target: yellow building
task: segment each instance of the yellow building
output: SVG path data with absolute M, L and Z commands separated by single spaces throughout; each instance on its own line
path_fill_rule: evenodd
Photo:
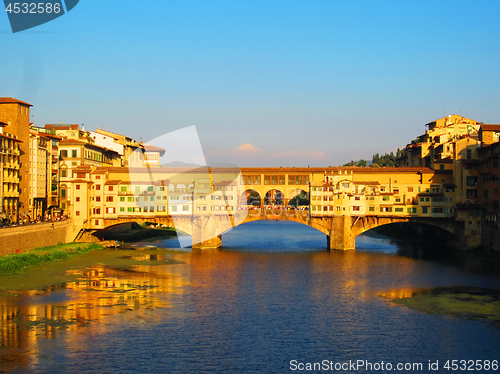
M 29 139 L 29 132 L 30 122 L 29 120 L 31 104 L 9 97 L 2 97 L 0 100 L 0 121 L 7 125 L 4 129 L 4 133 L 12 134 L 15 138 L 20 140 L 19 147 L 20 152 L 19 157 L 19 163 L 20 167 L 18 175 L 19 181 L 19 212 L 25 214 L 29 214 L 29 168 L 26 166 L 29 165 L 30 144 Z
M 54 208 L 58 207 L 59 164 L 58 145 L 60 138 L 52 134 L 52 131 L 42 128 L 30 126 L 30 153 L 29 162 L 30 174 L 29 172 L 30 181 L 29 194 L 30 198 L 29 202 L 30 206 L 29 213 L 32 219 L 39 217 L 43 218 L 46 213 L 51 213 Z
M 21 142 L 17 137 L 4 131 L 8 125 L 0 121 L 0 211 L 0 223 L 3 224 L 10 222 L 17 222 L 18 218 L 19 198 L 19 174 L 20 166 L 19 162 L 20 150 L 19 146 Z

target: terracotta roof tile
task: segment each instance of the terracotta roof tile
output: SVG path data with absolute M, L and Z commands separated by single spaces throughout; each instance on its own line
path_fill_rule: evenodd
M 11 97 L 0 97 L 0 104 L 3 103 L 15 103 L 22 104 L 30 106 L 34 106 L 30 104 L 19 100 Z
M 481 127 L 482 130 L 485 131 L 500 131 L 500 125 L 496 124 L 482 124 Z

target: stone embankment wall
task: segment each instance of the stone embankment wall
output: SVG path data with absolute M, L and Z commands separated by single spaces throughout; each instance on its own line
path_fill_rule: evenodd
M 65 243 L 73 241 L 76 235 L 74 232 L 71 218 L 63 221 L 49 222 L 44 223 L 23 225 L 14 227 L 6 227 L 0 229 L 0 256 L 3 256 L 14 253 L 18 250 L 24 252 L 34 248 L 55 245 L 59 243 Z

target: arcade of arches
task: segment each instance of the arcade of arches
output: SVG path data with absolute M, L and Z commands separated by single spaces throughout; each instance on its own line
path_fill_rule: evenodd
M 247 189 L 244 193 L 246 196 L 247 205 L 255 207 L 270 206 L 283 206 L 288 205 L 296 207 L 309 205 L 309 196 L 307 192 L 301 189 L 297 190 L 290 191 L 287 198 L 284 193 L 278 189 L 272 189 L 266 192 L 266 194 L 262 197 L 258 191 L 251 189 Z

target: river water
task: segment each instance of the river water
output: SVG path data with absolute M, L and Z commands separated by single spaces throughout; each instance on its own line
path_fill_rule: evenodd
M 432 372 L 451 372 L 443 367 L 447 360 L 500 360 L 500 328 L 490 320 L 454 314 L 426 312 L 393 302 L 421 290 L 463 287 L 500 292 L 500 278 L 481 274 L 433 260 L 420 259 L 421 253 L 399 247 L 385 239 L 358 237 L 355 251 L 326 251 L 326 236 L 306 226 L 289 222 L 263 221 L 243 225 L 223 235 L 223 249 L 198 252 L 162 249 L 179 246 L 175 239 L 139 244 L 143 249 L 97 251 L 84 256 L 30 270 L 25 274 L 0 278 L 2 317 L 0 371 L 27 373 L 37 372 L 50 373 L 115 372 L 148 373 L 286 373 L 308 368 L 307 363 L 329 362 L 331 372 L 366 372 L 365 367 L 346 367 L 349 361 L 363 360 L 375 366 L 367 372 L 404 372 L 395 365 L 422 363 L 422 370 L 417 366 L 406 372 L 429 372 L 429 362 L 434 364 Z M 380 366 L 381 361 L 392 364 L 392 371 Z M 335 370 L 335 364 L 344 364 L 344 370 Z M 317 370 L 304 370 L 300 372 L 321 372 Z M 494 372 L 485 369 L 474 372 Z

